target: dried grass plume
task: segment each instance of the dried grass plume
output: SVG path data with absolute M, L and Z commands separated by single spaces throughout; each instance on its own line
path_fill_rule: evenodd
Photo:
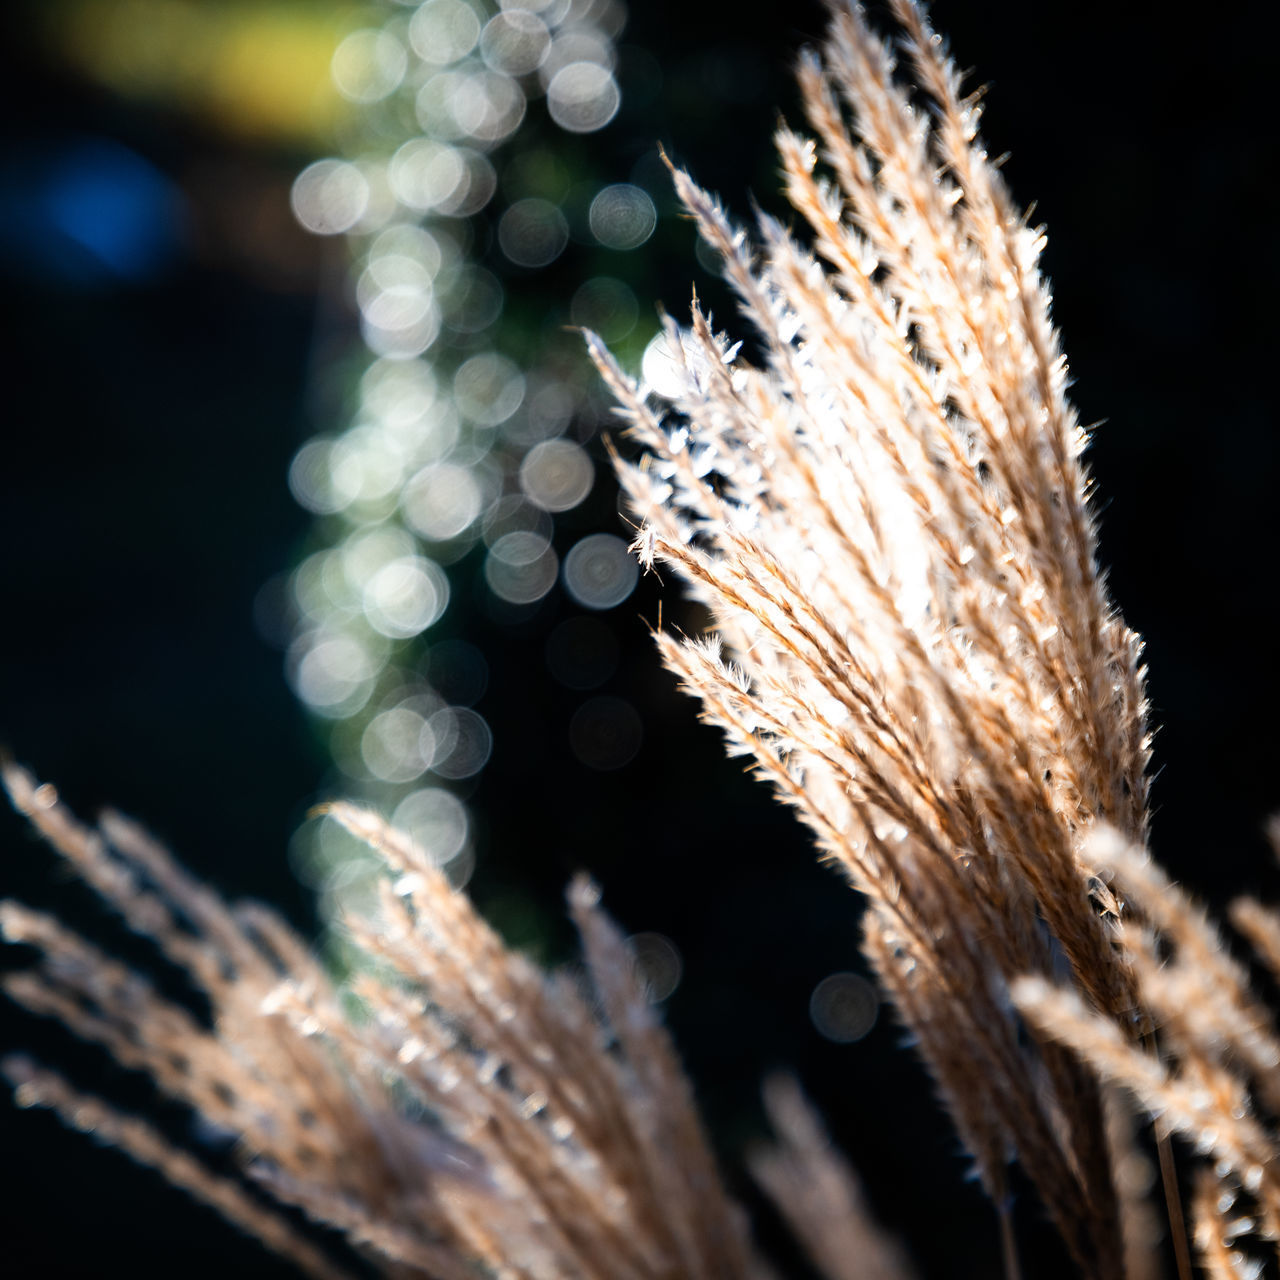
M 695 303 L 688 329 L 667 321 L 663 394 L 631 380 L 593 338 L 590 347 L 643 454 L 619 471 L 639 523 L 637 553 L 674 569 L 715 620 L 712 635 L 656 637 L 664 658 L 737 754 L 748 755 L 867 899 L 865 951 L 918 1043 L 989 1195 L 1004 1206 L 1011 1159 L 1021 1162 L 1085 1275 L 1120 1276 L 1124 1249 L 1098 1087 L 1071 1052 L 1028 1042 L 1009 990 L 1021 976 L 1066 977 L 1090 1004 L 1137 1031 L 1134 985 L 1111 932 L 1119 904 L 1094 875 L 1088 835 L 1104 821 L 1137 842 L 1145 838 L 1148 744 L 1141 646 L 1109 600 L 1098 560 L 1082 431 L 1066 395 L 1066 369 L 1037 261 L 1045 236 L 1018 211 L 977 135 L 979 110 L 918 5 L 896 0 L 906 74 L 858 8 L 838 3 L 823 54 L 804 57 L 799 75 L 812 138 L 783 126 L 777 140 L 789 197 L 804 234 L 762 215 L 753 241 L 687 174 L 675 172 L 677 191 L 736 294 L 759 359 L 752 365 Z

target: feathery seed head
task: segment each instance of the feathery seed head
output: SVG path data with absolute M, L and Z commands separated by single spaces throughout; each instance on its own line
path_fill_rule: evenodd
M 737 754 L 749 755 L 868 898 L 867 951 L 919 1042 L 990 1191 L 999 1200 L 1007 1151 L 1022 1157 L 1077 1257 L 1101 1276 L 1116 1233 L 1095 1093 L 1079 1068 L 1053 1047 L 1029 1052 L 1007 990 L 1021 974 L 1068 971 L 1096 1004 L 1113 1012 L 1133 1006 L 1130 979 L 1091 897 L 1086 835 L 1102 820 L 1139 839 L 1145 830 L 1146 705 L 1137 644 L 1106 597 L 1081 453 L 1085 437 L 1065 396 L 1066 370 L 1038 265 L 1045 234 L 1026 225 L 976 136 L 977 109 L 917 4 L 895 0 L 910 84 L 858 7 L 837 2 L 824 52 L 802 56 L 798 73 L 813 139 L 783 128 L 777 138 L 788 198 L 807 225 L 807 239 L 761 216 L 755 244 L 686 173 L 674 172 L 676 191 L 723 267 L 763 355 L 753 366 L 694 303 L 688 328 L 666 321 L 664 362 L 634 383 L 593 339 L 589 346 L 644 456 L 618 470 L 641 526 L 641 556 L 671 566 L 712 614 L 719 643 L 659 636 L 660 652 Z

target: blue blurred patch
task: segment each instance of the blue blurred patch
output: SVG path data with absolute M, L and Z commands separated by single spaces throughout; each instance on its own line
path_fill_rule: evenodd
M 100 288 L 122 283 L 144 283 L 160 276 L 181 254 L 185 206 L 180 191 L 147 160 L 118 142 L 102 138 L 75 136 L 28 143 L 21 152 L 11 151 L 0 160 L 0 261 L 7 272 L 79 288 Z

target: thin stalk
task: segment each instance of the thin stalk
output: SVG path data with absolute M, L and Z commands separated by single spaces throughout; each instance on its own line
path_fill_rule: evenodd
M 1192 1280 L 1192 1265 L 1183 1207 L 1177 1176 L 1176 1164 L 1170 1136 L 1162 1124 L 1157 1123 L 1154 1127 L 1167 1215 L 1169 1220 L 1176 1261 L 1178 1280 Z

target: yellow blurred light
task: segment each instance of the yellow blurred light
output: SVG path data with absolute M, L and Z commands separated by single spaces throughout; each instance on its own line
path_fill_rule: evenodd
M 350 7 L 323 3 L 201 3 L 196 0 L 66 0 L 48 7 L 47 37 L 68 61 L 86 75 L 123 96 L 176 103 L 230 133 L 261 140 L 305 145 L 328 144 L 338 120 L 351 111 L 331 80 L 330 67 L 336 47 L 351 28 Z

